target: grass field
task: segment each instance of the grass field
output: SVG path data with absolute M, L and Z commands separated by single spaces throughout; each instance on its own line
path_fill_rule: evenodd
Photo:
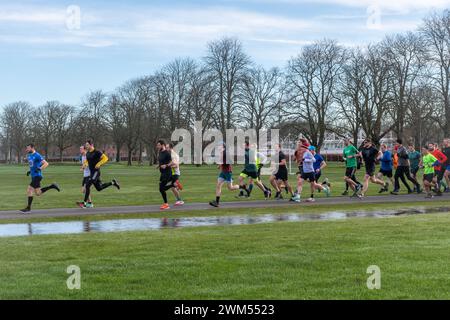
M 95 233 L 75 235 L 61 235 L 0 238 L 0 299 L 320 299 L 449 299 L 450 257 L 447 250 L 450 245 L 450 213 L 395 217 L 385 219 L 357 218 L 341 221 L 280 222 L 254 225 L 187 228 L 140 232 Z M 94 194 L 97 206 L 150 204 L 161 203 L 157 190 L 158 176 L 155 168 L 108 165 L 103 171 L 104 181 L 116 175 L 124 189 L 119 191 L 113 189 Z M 71 207 L 80 197 L 80 173 L 77 166 L 53 165 L 45 172 L 46 182 L 57 181 L 64 190 L 60 193 L 50 192 L 35 202 L 35 208 Z M 25 175 L 26 167 L 12 166 L 0 166 L 0 176 L 3 182 L 0 188 L 1 210 L 12 210 L 23 205 L 28 179 Z M 186 167 L 182 169 L 186 201 L 205 202 L 213 198 L 217 170 L 213 167 Z M 177 217 L 217 215 L 260 214 L 286 212 L 286 207 L 281 206 L 276 208 L 168 212 L 145 214 L 39 219 L 30 216 L 29 221 L 92 220 L 145 217 Z M 370 205 L 357 202 L 353 205 L 336 205 L 332 207 L 318 204 L 313 207 L 291 206 L 288 212 L 317 213 L 333 210 L 373 210 L 423 205 L 446 206 L 448 201 L 429 202 Z M 68 290 L 66 269 L 70 264 L 81 267 L 81 290 Z M 335 196 L 343 191 L 341 164 L 334 164 L 325 172 L 332 182 Z M 369 290 L 365 284 L 369 275 L 365 272 L 371 264 L 381 268 L 381 290 Z M 224 200 L 235 201 L 234 194 L 224 191 Z M 378 186 L 370 186 L 371 194 L 377 194 Z M 262 194 L 255 192 L 255 199 L 262 199 Z
M 159 173 L 154 167 L 144 166 L 135 166 L 129 167 L 125 165 L 109 164 L 102 169 L 102 181 L 108 181 L 115 177 L 119 180 L 122 188 L 119 192 L 114 187 L 99 193 L 93 189 L 93 195 L 96 206 L 116 206 L 158 204 L 163 203 L 158 189 Z M 75 202 L 81 200 L 82 196 L 80 191 L 82 175 L 78 165 L 51 165 L 44 172 L 43 186 L 55 181 L 63 188 L 61 193 L 50 191 L 41 198 L 36 198 L 33 204 L 34 208 L 66 208 L 75 206 Z M 208 202 L 215 198 L 215 187 L 218 171 L 216 166 L 183 166 L 182 171 L 182 176 L 181 180 L 185 188 L 183 192 L 183 200 L 190 202 Z M 0 186 L 0 210 L 15 210 L 20 209 L 26 205 L 26 189 L 30 179 L 25 174 L 27 170 L 27 166 L 8 166 L 2 165 L 0 169 L 0 176 L 3 182 Z M 332 190 L 333 196 L 340 196 L 344 188 L 343 178 L 344 168 L 342 163 L 334 163 L 324 170 L 323 178 L 328 177 L 332 184 Z M 235 197 L 236 193 L 231 193 L 224 189 L 222 201 L 236 201 Z M 262 192 L 256 186 L 251 198 L 255 199 L 263 199 Z M 368 194 L 376 195 L 379 189 L 379 185 L 370 185 Z M 236 166 L 233 171 L 236 182 L 242 167 Z M 309 185 L 303 189 L 303 197 L 309 197 Z M 296 178 L 294 174 L 290 178 L 291 184 L 296 185 Z M 364 173 L 362 169 L 358 174 L 362 181 Z M 169 193 L 169 201 L 174 202 L 173 195 Z M 266 184 L 268 184 L 268 177 L 264 177 Z M 320 193 L 319 198 L 325 196 Z
M 146 232 L 77 235 L 69 236 L 40 236 L 0 239 L 0 298 L 53 299 L 282 299 L 385 299 L 426 299 L 449 298 L 450 257 L 447 252 L 450 242 L 450 214 L 435 215 L 400 217 L 385 219 L 353 219 L 348 221 L 291 223 L 285 222 L 247 226 L 201 228 L 192 228 Z M 66 286 L 66 269 L 70 264 L 81 267 L 81 290 L 69 291 Z M 381 290 L 368 290 L 366 270 L 372 264 L 381 268 Z

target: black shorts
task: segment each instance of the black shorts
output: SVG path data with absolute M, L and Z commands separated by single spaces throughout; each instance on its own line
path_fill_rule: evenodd
M 305 173 L 304 171 L 301 176 L 303 180 L 309 181 L 310 182 L 314 182 L 316 180 L 315 175 L 315 173 L 313 172 Z
M 244 178 L 250 177 L 251 178 L 256 179 L 258 178 L 258 174 L 257 171 L 250 171 L 250 172 L 244 169 L 243 171 L 242 171 L 240 176 L 242 176 Z
M 438 181 L 441 181 L 444 177 L 445 172 L 445 168 L 441 169 L 440 171 L 436 171 L 436 176 Z
M 374 176 L 375 172 L 375 163 L 370 163 L 365 165 L 365 169 L 366 175 L 370 176 L 370 177 Z
M 32 188 L 37 189 L 41 188 L 41 183 L 42 177 L 40 176 L 36 176 L 38 177 L 32 177 L 32 179 L 30 185 Z
M 82 187 L 85 187 L 88 183 L 90 179 L 90 177 L 84 177 L 82 181 Z
M 393 173 L 392 169 L 390 170 L 386 170 L 380 169 L 379 173 L 380 172 L 383 176 L 389 177 L 387 178 L 391 178 L 393 177 Z
M 278 171 L 274 175 L 277 180 L 287 181 L 288 179 L 288 172 L 286 167 L 284 165 L 283 167 L 279 167 Z
M 301 177 L 303 173 L 303 164 L 302 164 L 298 166 L 298 173 Z
M 433 174 L 424 174 L 423 176 L 423 180 L 426 181 L 428 181 L 430 184 L 433 180 L 435 175 Z
M 322 172 L 321 174 L 321 171 L 317 172 L 315 174 L 315 181 L 318 182 L 319 182 L 319 180 L 321 176 Z
M 354 177 L 354 176 L 356 172 L 356 167 L 349 167 L 351 168 L 346 168 L 345 177 L 351 178 Z
M 174 183 L 179 180 L 180 175 L 172 175 L 172 182 Z
M 161 174 L 160 179 L 160 187 L 165 187 L 170 185 L 172 186 L 174 181 L 173 180 L 172 181 L 173 177 L 171 173 L 167 174 Z

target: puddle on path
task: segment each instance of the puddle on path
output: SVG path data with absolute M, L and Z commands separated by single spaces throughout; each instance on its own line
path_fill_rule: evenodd
M 24 236 L 31 235 L 70 234 L 76 234 L 94 232 L 109 232 L 132 231 L 157 230 L 167 228 L 200 227 L 211 226 L 240 225 L 244 225 L 275 222 L 280 221 L 293 221 L 342 220 L 350 218 L 381 218 L 392 217 L 402 215 L 408 215 L 432 213 L 446 213 L 450 212 L 450 207 L 420 208 L 412 208 L 395 210 L 373 211 L 354 211 L 344 212 L 340 211 L 317 214 L 308 214 L 292 213 L 280 214 L 248 215 L 213 217 L 162 218 L 123 219 L 96 221 L 79 221 L 36 223 L 0 224 L 0 237 Z

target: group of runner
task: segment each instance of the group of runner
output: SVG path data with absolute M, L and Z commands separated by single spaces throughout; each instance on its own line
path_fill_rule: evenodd
M 389 186 L 394 185 L 391 194 L 396 195 L 400 192 L 400 180 L 409 194 L 423 192 L 417 173 L 421 167 L 424 172 L 422 179 L 427 198 L 432 198 L 450 190 L 450 139 L 444 139 L 441 150 L 438 144 L 431 143 L 423 147 L 420 154 L 412 145 L 405 147 L 401 139 L 397 139 L 392 151 L 383 143 L 378 150 L 370 139 L 365 139 L 359 150 L 349 139 L 344 139 L 343 159 L 345 166 L 344 180 L 346 188 L 342 195 L 348 195 L 350 188 L 353 192 L 352 197 L 365 198 L 370 183 L 380 185 L 379 193 L 388 192 Z M 268 161 L 267 156 L 259 151 L 256 144 L 245 143 L 244 168 L 239 177 L 238 184 L 234 184 L 232 176 L 232 166 L 225 143 L 221 143 L 218 148 L 219 175 L 216 186 L 216 198 L 208 204 L 218 208 L 224 184 L 231 191 L 240 191 L 238 197 L 250 197 L 255 185 L 260 189 L 266 199 L 270 199 L 275 191 L 274 199 L 281 200 L 284 192 L 288 194 L 290 201 L 301 202 L 301 196 L 305 183 L 310 185 L 310 195 L 305 201 L 314 203 L 316 191 L 323 192 L 329 197 L 331 193 L 331 186 L 327 178 L 320 182 L 323 170 L 327 165 L 326 161 L 308 141 L 302 138 L 298 142 L 294 157 L 298 168 L 296 186 L 291 186 L 288 178 L 287 157 L 282 150 L 281 144 L 276 144 L 272 172 L 269 179 L 270 187 L 263 182 L 261 172 Z M 94 148 L 93 141 L 89 140 L 80 147 L 81 161 L 83 201 L 76 203 L 82 208 L 93 208 L 91 191 L 92 185 L 99 192 L 113 186 L 120 190 L 119 182 L 115 179 L 103 184 L 100 178 L 100 169 L 108 160 L 107 154 Z M 180 157 L 174 150 L 173 144 L 160 140 L 155 144 L 158 151 L 158 168 L 160 172 L 159 189 L 163 202 L 160 209 L 166 211 L 169 207 L 167 191 L 171 190 L 176 200 L 175 206 L 184 205 L 181 195 L 183 187 L 180 181 Z M 48 162 L 37 152 L 33 144 L 29 144 L 26 149 L 30 169 L 26 174 L 32 178 L 27 190 L 28 204 L 21 212 L 30 213 L 34 195 L 39 196 L 52 189 L 60 191 L 59 185 L 54 183 L 46 187 L 41 188 L 42 170 L 48 167 Z M 364 180 L 360 183 L 355 175 L 364 163 L 365 172 Z M 380 163 L 380 170 L 376 172 L 376 163 Z M 408 184 L 407 180 L 412 183 L 413 187 Z
M 436 195 L 441 196 L 443 192 L 450 192 L 450 139 L 443 139 L 442 151 L 437 143 L 430 143 L 422 148 L 421 153 L 415 150 L 414 145 L 404 146 L 402 139 L 397 139 L 391 152 L 386 144 L 381 144 L 379 150 L 370 139 L 365 139 L 359 149 L 353 145 L 350 139 L 344 139 L 343 161 L 345 162 L 345 172 L 344 176 L 345 190 L 341 195 L 349 195 L 349 189 L 353 190 L 352 197 L 365 198 L 370 183 L 380 186 L 379 193 L 389 192 L 389 185 L 393 186 L 391 195 L 399 195 L 401 180 L 408 193 L 424 193 L 416 173 L 422 168 L 424 172 L 422 179 L 427 198 L 432 198 Z M 323 157 L 317 153 L 316 146 L 311 146 L 307 139 L 302 138 L 298 142 L 294 157 L 298 166 L 297 179 L 295 190 L 288 181 L 287 156 L 283 153 L 281 144 L 275 144 L 275 167 L 269 179 L 271 185 L 276 192 L 274 198 L 278 200 L 283 199 L 283 190 L 290 195 L 290 201 L 300 202 L 304 184 L 310 183 L 310 195 L 306 202 L 315 202 L 314 194 L 322 191 L 329 197 L 331 193 L 331 186 L 327 178 L 320 182 L 323 170 L 327 165 Z M 258 152 L 256 144 L 251 146 L 246 142 L 245 151 L 245 162 L 244 169 L 240 175 L 238 185 L 233 185 L 232 172 L 232 166 L 226 162 L 227 155 L 225 145 L 221 146 L 222 159 L 219 167 L 220 171 L 216 187 L 216 199 L 210 202 L 210 206 L 219 207 L 223 184 L 227 184 L 229 191 L 241 190 L 238 197 L 250 197 L 254 182 L 262 190 L 266 199 L 271 198 L 272 190 L 265 185 L 261 178 L 261 169 L 268 158 Z M 365 170 L 364 181 L 358 182 L 356 175 L 363 165 Z M 376 166 L 379 162 L 381 168 L 376 173 Z M 244 183 L 244 178 L 249 178 L 248 185 Z M 412 189 L 407 180 L 413 184 Z

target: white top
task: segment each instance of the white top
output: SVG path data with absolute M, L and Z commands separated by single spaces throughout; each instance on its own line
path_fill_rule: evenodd
M 171 152 L 171 156 L 173 164 L 176 164 L 176 167 L 172 168 L 173 171 L 172 171 L 174 175 L 180 175 L 180 170 L 179 165 L 180 159 L 178 154 L 173 150 Z
M 86 167 L 83 172 L 83 177 L 89 177 L 90 175 L 90 171 L 89 166 L 86 166 Z M 81 163 L 82 161 L 82 166 L 87 160 L 86 155 L 83 155 L 82 158 Z

